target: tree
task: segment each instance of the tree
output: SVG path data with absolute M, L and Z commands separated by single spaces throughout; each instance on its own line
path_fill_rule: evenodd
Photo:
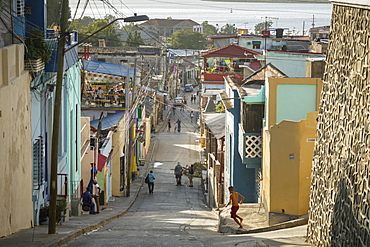
M 136 31 L 135 30 L 132 36 L 132 32 L 129 33 L 127 38 L 125 42 L 125 46 L 128 47 L 139 47 L 140 45 L 144 45 L 144 42 L 142 38 L 140 33 Z
M 223 103 L 221 102 L 220 102 L 216 105 L 215 110 L 217 112 L 225 112 L 225 108 Z
M 79 32 L 80 33 L 86 32 L 87 27 L 91 24 L 92 24 L 97 20 L 93 18 L 88 16 L 85 16 L 81 19 L 76 19 L 70 22 L 69 30 L 75 30 Z
M 85 17 L 81 19 L 75 20 L 70 24 L 70 29 L 78 31 L 79 35 L 79 39 L 81 40 L 85 38 L 101 28 L 107 26 L 106 28 L 89 38 L 86 42 L 92 43 L 93 46 L 98 46 L 98 39 L 105 39 L 106 43 L 106 46 L 122 46 L 122 43 L 116 34 L 116 30 L 120 28 L 120 25 L 116 22 L 110 25 L 108 25 L 111 21 L 111 17 L 106 15 L 107 19 L 99 19 L 97 20 L 89 17 Z
M 255 33 L 257 34 L 261 34 L 262 29 L 263 30 L 266 30 L 272 26 L 273 22 L 270 20 L 268 21 L 262 22 L 255 25 Z
M 49 27 L 57 25 L 58 26 L 60 25 L 61 11 L 61 5 L 62 1 L 58 0 L 47 0 L 47 26 L 49 26 Z M 71 11 L 69 7 L 68 9 L 68 19 L 72 18 L 71 17 Z
M 137 24 L 131 22 L 127 24 L 122 27 L 122 30 L 129 32 L 130 31 L 139 31 L 140 29 Z
M 236 34 L 238 33 L 238 29 L 235 26 L 235 24 L 227 24 L 221 28 L 220 33 L 229 34 Z
M 206 36 L 213 35 L 217 34 L 217 30 L 216 27 L 208 23 L 208 21 L 204 21 L 202 24 L 203 30 L 203 32 Z
M 181 30 L 177 32 L 176 32 L 171 35 L 171 39 L 170 42 L 171 48 L 178 49 L 205 49 L 207 46 L 207 40 L 203 34 L 198 32 L 196 32 L 189 30 Z

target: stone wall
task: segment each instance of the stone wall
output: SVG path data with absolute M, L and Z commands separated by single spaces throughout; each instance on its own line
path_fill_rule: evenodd
M 334 5 L 331 24 L 330 41 L 327 57 L 327 64 L 325 69 L 323 91 L 321 97 L 321 105 L 318 119 L 317 140 L 315 148 L 312 175 L 308 231 L 308 242 L 317 246 L 370 246 L 370 168 L 369 164 L 370 154 L 370 50 L 370 10 L 363 7 L 353 7 L 342 5 Z

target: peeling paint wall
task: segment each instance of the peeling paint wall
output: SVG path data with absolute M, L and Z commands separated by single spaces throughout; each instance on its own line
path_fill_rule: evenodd
M 0 49 L 0 151 L 0 166 L 1 170 L 0 177 L 0 198 L 2 198 L 0 206 L 1 210 L 0 219 L 0 237 L 9 235 L 23 229 L 29 228 L 33 226 L 32 190 L 32 157 L 31 128 L 30 83 L 31 79 L 27 71 L 24 71 L 24 49 L 23 45 L 11 45 Z

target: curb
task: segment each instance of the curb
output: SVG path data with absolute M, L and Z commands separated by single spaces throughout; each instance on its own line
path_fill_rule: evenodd
M 239 234 L 244 234 L 259 233 L 264 232 L 273 231 L 277 230 L 290 228 L 298 226 L 305 225 L 308 223 L 308 218 L 302 218 L 294 220 L 293 220 L 281 223 L 266 227 L 251 229 L 247 230 L 241 229 L 231 229 L 232 233 Z
M 294 227 L 308 224 L 308 218 L 301 218 L 285 222 L 280 223 L 273 225 L 265 227 L 249 229 L 235 229 L 231 227 L 227 226 L 223 226 L 223 222 L 225 221 L 225 218 L 220 215 L 222 211 L 221 211 L 214 209 L 212 210 L 218 217 L 217 232 L 222 233 L 244 234 L 258 233 L 265 232 L 273 231 L 277 230 L 290 228 Z
M 54 242 L 46 246 L 53 247 L 57 247 L 67 243 L 78 237 L 83 235 L 109 223 L 116 219 L 120 218 L 128 212 L 135 202 L 137 198 L 140 193 L 142 186 L 143 188 L 144 177 L 142 177 L 140 183 L 138 190 L 136 190 L 135 194 L 127 208 L 123 211 L 106 219 L 104 219 L 97 223 L 96 224 L 87 226 L 73 233 Z M 155 142 L 151 148 L 152 148 L 152 153 L 150 157 L 150 163 L 152 159 L 152 157 L 156 143 L 156 140 Z M 149 165 L 146 165 L 146 170 L 148 170 Z
M 111 222 L 112 221 L 121 217 L 127 213 L 134 203 L 140 192 L 142 187 L 142 182 L 141 180 L 141 184 L 136 192 L 134 197 L 133 197 L 132 201 L 127 208 L 123 211 L 115 215 L 101 221 L 93 225 L 88 226 L 77 231 L 47 246 L 52 247 L 57 247 L 69 242 L 78 237 L 84 234 L 92 231 Z

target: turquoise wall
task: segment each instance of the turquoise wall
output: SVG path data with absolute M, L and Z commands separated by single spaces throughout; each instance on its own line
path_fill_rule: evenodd
M 316 111 L 316 103 L 317 85 L 309 85 L 285 84 L 281 84 L 277 86 L 276 118 L 276 122 L 279 123 L 284 120 L 299 121 L 306 118 L 306 114 L 310 112 Z
M 64 98 L 66 105 L 66 125 L 67 133 L 66 137 L 67 143 L 67 163 L 69 171 L 69 194 L 73 195 L 74 191 L 78 188 L 78 184 L 81 179 L 81 165 L 80 163 L 81 155 L 80 124 L 80 93 L 81 77 L 80 73 L 81 69 L 81 62 L 77 62 L 77 63 L 70 67 L 68 69 L 65 74 L 64 87 L 65 85 L 65 98 Z

